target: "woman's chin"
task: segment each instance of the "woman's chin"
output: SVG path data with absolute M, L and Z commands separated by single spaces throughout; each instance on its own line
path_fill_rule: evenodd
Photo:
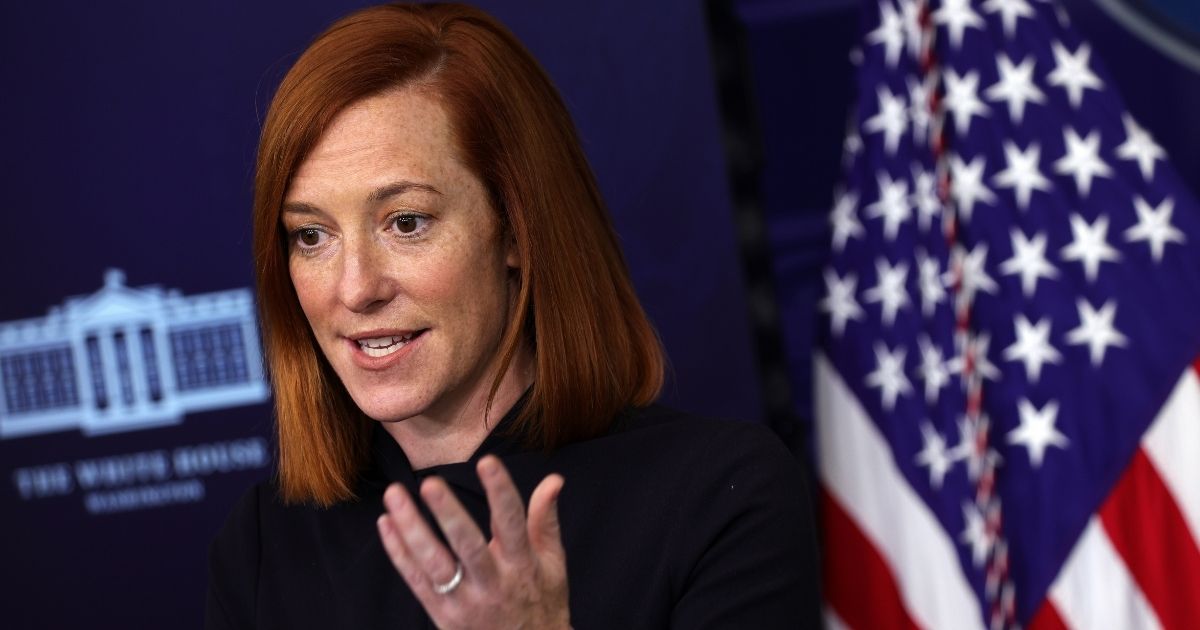
M 426 411 L 426 405 L 421 401 L 408 398 L 400 399 L 390 396 L 377 396 L 363 395 L 357 396 L 352 393 L 351 397 L 364 414 L 376 421 L 387 423 L 400 422 L 422 414 Z

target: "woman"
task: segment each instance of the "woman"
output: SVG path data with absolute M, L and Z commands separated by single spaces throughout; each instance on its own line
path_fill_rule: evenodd
M 536 61 L 506 29 L 477 9 L 445 6 L 379 6 L 350 15 L 319 36 L 284 78 L 264 123 L 256 177 L 255 250 L 264 338 L 276 396 L 279 455 L 279 479 L 256 487 L 239 503 L 212 547 L 208 627 L 443 627 L 470 628 L 795 627 L 814 621 L 813 538 L 797 465 L 761 426 L 702 420 L 652 405 L 664 379 L 662 351 L 632 289 L 610 222 L 563 103 Z

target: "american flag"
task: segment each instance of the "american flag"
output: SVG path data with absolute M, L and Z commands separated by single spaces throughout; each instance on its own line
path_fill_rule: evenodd
M 847 135 L 843 184 L 831 212 L 832 256 L 824 275 L 822 342 L 815 358 L 817 440 L 824 520 L 827 618 L 832 627 L 1027 628 L 1180 628 L 1200 626 L 1200 207 L 1162 149 L 1126 108 L 1092 47 L 1074 31 L 1063 8 L 1041 0 L 867 0 L 862 12 L 863 38 L 855 54 L 859 100 Z

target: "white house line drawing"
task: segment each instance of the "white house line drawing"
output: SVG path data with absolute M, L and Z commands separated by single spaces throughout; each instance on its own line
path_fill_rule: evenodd
M 104 286 L 94 294 L 69 298 L 60 306 L 50 308 L 48 316 L 0 323 L 0 440 L 78 428 L 87 436 L 180 423 L 186 413 L 262 402 L 270 396 L 264 377 L 252 293 L 246 288 L 188 296 L 156 286 L 127 287 L 123 271 L 110 268 L 104 275 Z

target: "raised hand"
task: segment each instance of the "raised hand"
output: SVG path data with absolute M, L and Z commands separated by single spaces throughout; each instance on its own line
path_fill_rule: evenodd
M 485 489 L 491 513 L 492 540 L 488 542 L 444 481 L 435 477 L 422 482 L 419 493 L 436 519 L 452 549 L 447 550 L 430 529 L 410 495 L 398 483 L 390 486 L 383 497 L 387 512 L 377 520 L 382 542 L 395 567 L 439 629 L 527 628 L 532 629 L 569 628 L 568 591 L 565 556 L 561 540 L 556 502 L 563 485 L 563 477 L 554 473 L 542 480 L 531 495 L 528 513 L 506 469 L 496 457 L 488 455 L 479 460 L 476 471 Z

